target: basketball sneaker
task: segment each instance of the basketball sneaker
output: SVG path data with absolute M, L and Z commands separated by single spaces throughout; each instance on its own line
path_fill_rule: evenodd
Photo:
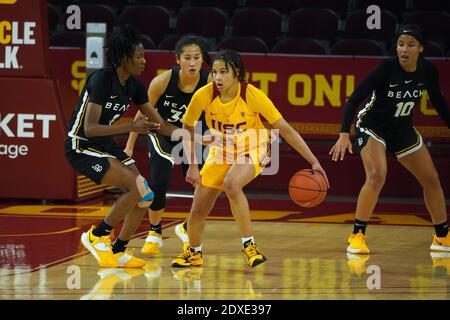
M 348 239 L 348 243 L 347 252 L 355 254 L 367 254 L 370 252 L 365 242 L 365 241 L 367 237 L 360 231 L 356 234 L 351 233 Z
M 172 267 L 183 267 L 200 266 L 203 264 L 202 253 L 201 251 L 196 251 L 196 252 L 188 245 L 184 251 L 184 252 L 177 256 L 172 262 Z
M 146 263 L 145 260 L 135 257 L 134 253 L 131 249 L 126 249 L 125 252 L 118 252 L 115 254 L 113 254 L 113 258 L 115 259 L 118 265 L 118 267 L 127 268 L 139 268 L 144 267 Z
M 108 268 L 115 268 L 119 266 L 118 262 L 114 259 L 112 250 L 110 237 L 109 235 L 105 236 L 97 237 L 92 233 L 96 226 L 92 226 L 87 232 L 82 233 L 81 238 L 81 242 L 85 248 L 89 250 L 91 254 L 95 257 L 98 263 L 101 267 Z
M 450 232 L 449 232 L 446 237 L 437 237 L 436 234 L 433 234 L 433 239 L 430 249 L 434 251 L 450 251 Z
M 242 250 L 244 256 L 246 257 L 248 265 L 251 267 L 254 267 L 266 261 L 267 259 L 263 254 L 259 252 L 257 246 L 253 241 L 249 240 L 244 244 L 244 248 Z
M 163 242 L 162 235 L 154 231 L 149 231 L 143 247 L 140 252 L 145 255 L 155 255 L 160 253 L 160 249 L 163 245 Z
M 186 219 L 183 223 L 179 224 L 175 227 L 175 232 L 176 234 L 183 243 L 183 251 L 187 251 L 186 250 L 189 245 L 189 241 L 188 234 L 186 228 L 187 221 Z
M 365 265 L 366 261 L 369 260 L 369 255 L 363 255 L 363 256 L 355 254 L 347 253 L 347 265 L 350 273 L 359 276 L 361 276 L 366 270 L 367 269 Z

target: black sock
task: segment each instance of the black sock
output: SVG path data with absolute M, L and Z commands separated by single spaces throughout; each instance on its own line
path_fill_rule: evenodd
M 93 235 L 99 237 L 103 236 L 108 235 L 110 234 L 113 228 L 113 227 L 109 225 L 103 220 L 102 221 L 93 231 Z
M 252 245 L 253 240 L 251 239 L 247 240 L 247 241 L 243 243 L 243 248 L 247 248 L 251 243 Z
M 150 223 L 150 229 L 151 231 L 155 231 L 157 233 L 161 235 L 162 234 L 161 223 L 160 223 L 156 225 L 154 225 Z
M 123 252 L 125 251 L 128 244 L 129 240 L 121 240 L 118 238 L 117 237 L 112 246 L 112 250 L 114 254 L 118 253 L 119 252 Z
M 442 223 L 437 225 L 434 225 L 435 229 L 436 236 L 439 237 L 446 237 L 448 233 L 448 222 L 446 221 Z
M 360 229 L 362 233 L 365 234 L 367 225 L 368 223 L 367 221 L 363 221 L 356 219 L 355 218 L 353 234 L 357 234 Z
M 183 227 L 186 231 L 187 233 L 188 228 L 188 224 L 186 219 L 183 224 Z

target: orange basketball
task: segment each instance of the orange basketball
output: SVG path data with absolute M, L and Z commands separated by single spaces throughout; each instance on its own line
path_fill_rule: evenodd
M 327 188 L 325 179 L 319 171 L 314 171 L 310 169 L 304 169 L 295 173 L 291 178 L 289 182 L 289 194 L 291 198 L 294 202 L 300 206 L 305 207 L 314 207 L 322 203 L 325 198 L 327 194 Z

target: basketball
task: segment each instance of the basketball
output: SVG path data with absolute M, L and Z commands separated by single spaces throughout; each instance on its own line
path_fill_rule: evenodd
M 318 171 L 314 171 L 310 169 L 304 169 L 295 173 L 291 178 L 289 182 L 289 194 L 291 199 L 298 205 L 304 207 L 314 207 L 322 203 L 325 198 L 327 194 L 327 187 L 325 178 Z

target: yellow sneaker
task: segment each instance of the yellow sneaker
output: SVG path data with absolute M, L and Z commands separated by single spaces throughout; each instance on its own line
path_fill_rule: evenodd
M 118 267 L 127 268 L 140 268 L 144 267 L 146 263 L 145 260 L 135 257 L 133 251 L 129 249 L 126 249 L 125 252 L 119 252 L 115 254 L 113 254 L 113 258 L 117 261 Z
M 430 249 L 434 251 L 450 251 L 450 232 L 449 232 L 446 237 L 437 237 L 436 234 L 433 234 L 433 239 Z
M 348 239 L 348 243 L 347 252 L 355 254 L 367 254 L 370 252 L 365 242 L 367 236 L 365 236 L 360 230 L 357 235 L 351 233 Z
M 116 285 L 120 283 L 125 283 L 135 277 L 140 275 L 145 271 L 142 269 L 133 269 L 111 268 L 101 269 L 96 273 L 100 276 L 100 278 L 92 289 L 88 294 L 82 296 L 79 300 L 109 300 L 113 298 L 113 291 Z
M 189 246 L 189 240 L 187 231 L 185 228 L 185 224 L 187 224 L 187 221 L 182 222 L 184 223 L 178 224 L 175 228 L 175 232 L 176 234 L 183 243 L 183 251 L 186 251 L 188 246 Z
M 257 245 L 253 242 L 248 242 L 242 250 L 244 256 L 246 257 L 248 265 L 251 267 L 254 267 L 266 261 L 267 259 L 263 254 L 258 251 Z
M 92 232 L 95 228 L 95 226 L 92 226 L 89 231 L 82 233 L 81 238 L 81 242 L 85 248 L 89 250 L 91 254 L 95 257 L 98 263 L 101 267 L 108 268 L 115 268 L 119 266 L 117 261 L 113 258 L 113 254 L 112 250 L 110 237 L 106 236 L 98 237 L 92 234 Z
M 190 246 L 187 246 L 186 250 L 175 258 L 172 262 L 172 267 L 183 267 L 200 266 L 203 264 L 202 253 L 203 252 L 199 251 L 195 252 Z
M 350 273 L 359 276 L 366 272 L 367 269 L 365 265 L 366 261 L 369 260 L 369 255 L 363 255 L 363 256 L 355 254 L 347 253 L 347 262 L 348 268 Z
M 140 252 L 145 255 L 155 255 L 160 253 L 160 249 L 163 245 L 163 242 L 162 235 L 154 231 L 149 231 L 143 247 Z

